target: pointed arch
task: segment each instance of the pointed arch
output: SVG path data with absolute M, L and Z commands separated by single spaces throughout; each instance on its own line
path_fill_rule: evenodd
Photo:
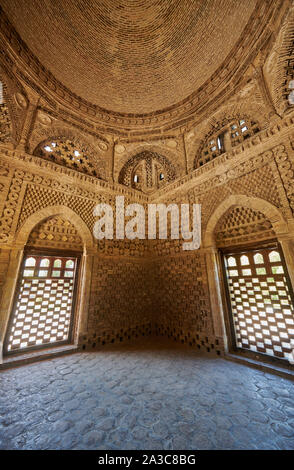
M 18 246 L 23 246 L 26 244 L 30 234 L 33 229 L 40 223 L 53 216 L 61 216 L 70 221 L 74 225 L 78 232 L 83 242 L 84 251 L 87 251 L 93 248 L 93 237 L 90 230 L 82 219 L 71 209 L 66 206 L 62 205 L 56 206 L 51 206 L 41 209 L 30 216 L 28 218 L 20 228 L 16 234 L 14 242 Z
M 90 296 L 91 274 L 91 270 L 93 254 L 93 238 L 91 232 L 82 219 L 71 209 L 62 205 L 57 205 L 42 209 L 31 215 L 20 228 L 16 234 L 14 240 L 12 254 L 10 258 L 5 285 L 3 289 L 7 292 L 7 296 L 3 296 L 0 306 L 0 316 L 2 316 L 2 324 L 0 328 L 0 364 L 2 360 L 2 353 L 4 340 L 8 325 L 9 317 L 12 309 L 16 286 L 24 248 L 28 240 L 31 231 L 40 223 L 51 217 L 57 216 L 61 216 L 70 221 L 76 228 L 83 242 L 83 253 L 80 264 L 80 275 L 81 282 L 78 282 L 77 302 L 75 308 L 75 326 L 73 336 L 74 344 L 78 344 L 79 336 L 85 331 L 87 327 L 88 309 Z
M 50 126 L 52 127 L 36 130 L 33 134 L 30 141 L 30 152 L 35 155 L 58 164 L 104 180 L 106 179 L 106 171 L 105 156 L 102 155 L 108 147 L 104 142 L 93 142 L 90 138 L 70 128 L 59 126 Z M 102 147 L 98 147 L 103 144 L 106 147 Z
M 265 200 L 260 198 L 250 197 L 241 194 L 230 196 L 220 203 L 211 216 L 207 224 L 203 239 L 204 247 L 215 246 L 215 230 L 218 223 L 222 216 L 231 208 L 235 206 L 244 206 L 264 214 L 266 218 L 270 221 L 276 234 L 277 235 L 289 232 L 287 222 L 284 218 L 280 210 L 272 204 Z
M 163 156 L 174 168 L 177 178 L 181 173 L 181 162 L 180 164 L 181 152 L 179 146 L 174 138 L 172 142 L 176 142 L 176 145 L 173 149 L 164 143 L 159 143 L 149 142 L 148 144 L 144 142 L 133 145 L 126 147 L 122 154 L 116 154 L 115 170 L 114 173 L 115 181 L 118 181 L 119 175 L 124 167 L 131 159 L 137 155 L 150 152 L 159 155 Z
M 154 163 L 166 174 L 165 182 L 173 181 L 176 177 L 176 171 L 174 165 L 164 156 L 155 152 L 149 150 L 147 151 L 143 151 L 135 155 L 128 160 L 124 165 L 119 173 L 118 182 L 123 185 L 136 188 L 136 184 L 133 183 L 132 178 L 135 168 L 137 168 L 140 163 L 144 163 L 146 167 L 145 171 L 146 179 L 145 184 L 147 188 L 151 189 L 155 187 L 154 174 Z
M 89 149 L 95 153 L 102 153 L 108 150 L 109 144 L 107 140 L 101 136 L 95 136 L 95 138 L 81 131 L 77 128 L 72 127 L 61 121 L 57 121 L 47 114 L 40 112 L 38 118 L 42 125 L 34 129 L 30 138 L 29 145 L 29 149 L 30 153 L 34 153 L 35 150 L 41 142 L 59 136 L 77 142 L 81 142 L 86 145 Z

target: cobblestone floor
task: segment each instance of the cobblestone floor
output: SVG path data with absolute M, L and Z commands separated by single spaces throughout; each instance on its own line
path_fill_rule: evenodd
M 89 353 L 79 353 L 0 372 L 0 449 L 165 449 L 169 450 L 198 449 L 294 449 L 294 383 L 278 377 L 218 358 L 200 355 L 187 349 L 165 343 L 158 347 L 148 341 L 140 345 L 120 347 L 120 349 Z

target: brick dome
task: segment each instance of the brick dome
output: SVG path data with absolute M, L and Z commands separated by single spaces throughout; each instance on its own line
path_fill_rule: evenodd
M 94 1 L 56 0 L 3 0 L 2 6 L 9 19 L 28 47 L 46 69 L 50 71 L 60 82 L 77 95 L 102 108 L 120 113 L 143 114 L 165 109 L 182 101 L 203 85 L 225 60 L 231 58 L 230 53 L 239 40 L 257 4 L 257 0 L 208 0 L 204 1 L 184 0 L 121 0 L 117 1 L 105 0 Z

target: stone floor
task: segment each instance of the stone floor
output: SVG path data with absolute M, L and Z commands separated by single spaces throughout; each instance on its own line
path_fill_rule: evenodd
M 147 341 L 139 345 L 127 346 L 100 352 L 74 354 L 0 372 L 0 449 L 165 449 L 169 450 L 198 449 L 294 449 L 294 382 L 218 358 L 200 355 L 188 349 L 164 343 L 159 346 Z

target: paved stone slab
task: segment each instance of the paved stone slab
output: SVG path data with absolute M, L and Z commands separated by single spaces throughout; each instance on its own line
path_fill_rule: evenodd
M 0 372 L 0 449 L 176 449 L 294 449 L 294 383 L 242 365 L 205 355 L 164 342 L 159 346 L 150 340 L 138 344 L 100 352 L 75 354 Z

